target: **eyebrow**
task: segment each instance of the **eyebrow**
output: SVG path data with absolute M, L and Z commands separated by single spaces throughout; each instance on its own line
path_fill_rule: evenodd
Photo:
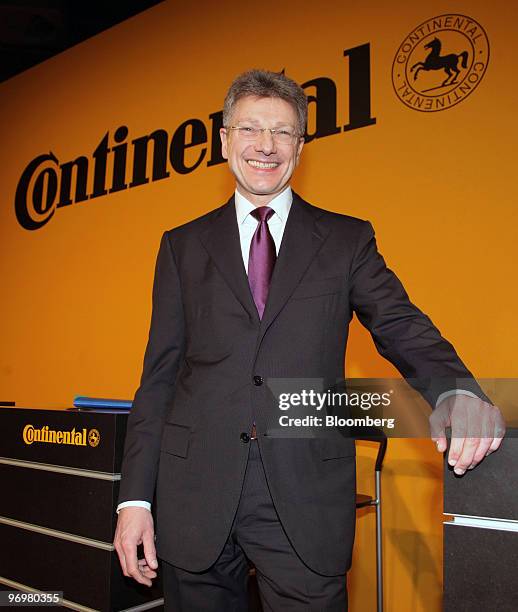
M 257 125 L 261 122 L 257 119 L 256 119 L 249 117 L 243 117 L 238 120 L 241 122 L 249 122 Z M 274 127 L 288 127 L 293 128 L 296 127 L 291 124 L 292 123 L 281 122 L 277 122 Z

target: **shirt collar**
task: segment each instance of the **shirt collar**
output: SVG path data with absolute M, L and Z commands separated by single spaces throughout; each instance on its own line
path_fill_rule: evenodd
M 284 224 L 286 220 L 291 207 L 293 197 L 291 187 L 287 186 L 284 190 L 269 202 L 268 206 L 273 209 L 276 214 Z M 237 219 L 239 226 L 243 223 L 248 216 L 256 207 L 236 189 L 235 194 L 235 203 Z

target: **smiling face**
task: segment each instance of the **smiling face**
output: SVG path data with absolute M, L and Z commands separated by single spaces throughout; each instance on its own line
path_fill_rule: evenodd
M 239 131 L 222 128 L 220 132 L 222 143 L 222 156 L 228 160 L 229 166 L 236 179 L 238 191 L 256 206 L 266 205 L 287 186 L 299 159 L 304 142 L 303 138 L 296 138 L 292 144 L 280 144 L 275 142 L 270 131 L 261 132 L 255 141 L 247 141 L 242 138 Z M 291 104 L 280 98 L 246 96 L 236 102 L 230 125 L 263 128 L 286 128 L 293 132 L 297 132 L 297 114 Z

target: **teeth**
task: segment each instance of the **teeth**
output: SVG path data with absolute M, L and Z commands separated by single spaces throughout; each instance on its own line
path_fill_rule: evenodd
M 253 166 L 254 167 L 263 169 L 274 168 L 280 165 L 276 162 L 262 162 L 254 160 L 248 160 L 248 164 Z

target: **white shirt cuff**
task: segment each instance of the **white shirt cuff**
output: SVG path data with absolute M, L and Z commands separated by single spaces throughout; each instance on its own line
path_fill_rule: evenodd
M 131 500 L 133 501 L 129 501 L 123 502 L 118 505 L 116 510 L 117 514 L 119 513 L 122 508 L 129 507 L 142 507 L 150 511 L 151 511 L 151 504 L 148 502 L 140 500 Z
M 459 389 L 454 389 L 442 393 L 437 399 L 435 407 L 436 407 L 444 400 L 454 395 L 466 395 L 474 398 L 479 399 L 479 397 L 471 391 Z

